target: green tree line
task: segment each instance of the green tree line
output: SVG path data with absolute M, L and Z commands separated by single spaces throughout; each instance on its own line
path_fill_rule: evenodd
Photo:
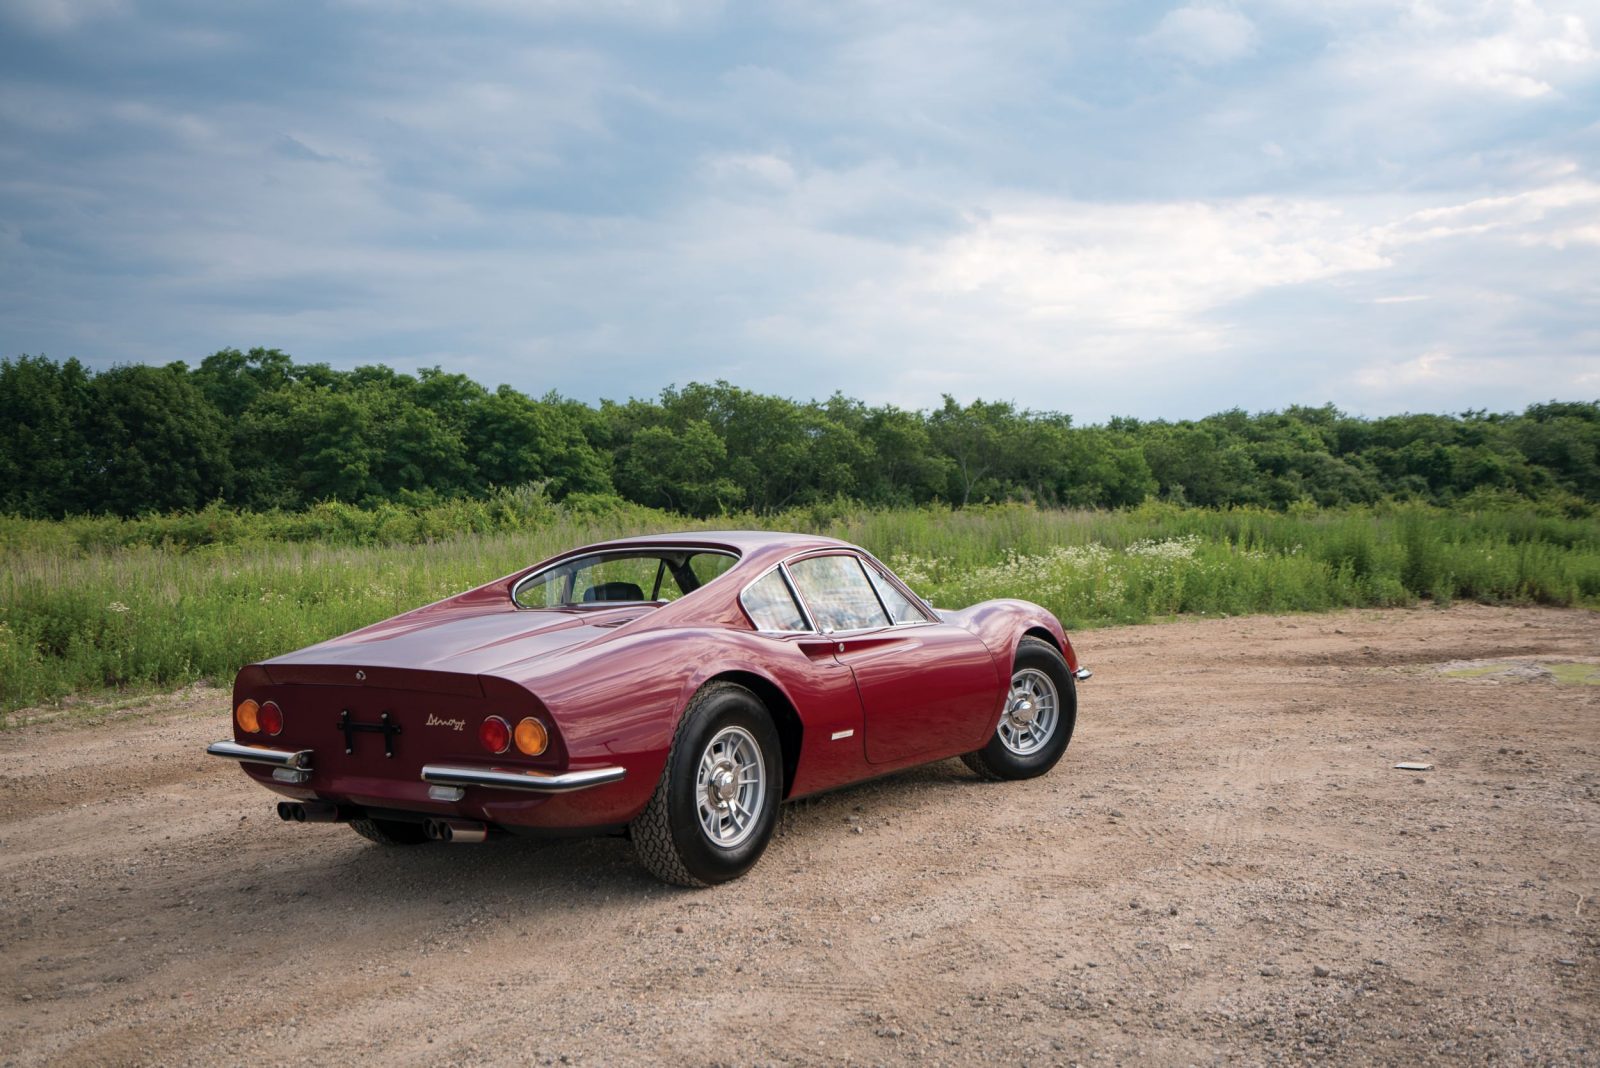
M 808 402 L 757 393 L 720 381 L 666 389 L 656 398 L 589 405 L 551 393 L 534 398 L 504 385 L 491 391 L 465 376 L 433 368 L 411 376 L 378 364 L 347 371 L 297 362 L 277 349 L 218 351 L 198 364 L 125 365 L 95 374 L 77 361 L 29 356 L 0 360 L 0 512 L 36 518 L 191 510 L 216 502 L 251 510 L 303 508 L 320 501 L 419 505 L 537 481 L 554 500 L 605 495 L 698 517 L 738 511 L 765 514 L 844 498 L 875 506 L 1028 501 L 1045 506 L 1122 507 L 1153 499 L 1211 507 L 1335 506 L 1405 499 L 1446 506 L 1468 498 L 1525 498 L 1578 515 L 1600 503 L 1600 402 L 1549 402 L 1514 413 L 1411 414 L 1372 419 L 1350 416 L 1329 405 L 1252 414 L 1239 410 L 1178 422 L 1116 418 L 1103 425 L 1075 426 L 1066 413 L 1027 410 L 1005 401 L 945 402 L 927 411 L 869 405 L 841 394 Z

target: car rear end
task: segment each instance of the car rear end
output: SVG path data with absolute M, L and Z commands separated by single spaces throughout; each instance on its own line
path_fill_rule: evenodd
M 473 842 L 498 829 L 521 832 L 556 829 L 599 830 L 624 823 L 629 813 L 619 791 L 606 789 L 624 779 L 624 767 L 604 760 L 572 761 L 556 722 L 536 696 L 520 685 L 494 676 L 373 665 L 266 664 L 245 668 L 234 687 L 233 739 L 208 746 L 210 754 L 237 761 L 251 778 L 286 798 L 278 805 L 281 818 L 297 821 L 379 820 L 425 826 L 430 837 Z

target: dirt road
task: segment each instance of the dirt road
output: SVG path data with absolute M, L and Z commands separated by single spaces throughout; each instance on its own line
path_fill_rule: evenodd
M 96 726 L 44 723 L 0 735 L 0 1064 L 195 1064 L 1030 1063 L 1365 1061 L 1600 1063 L 1600 691 L 1575 664 L 1600 665 L 1600 614 L 1468 607 L 1192 622 L 1083 633 L 1078 646 L 1097 676 L 1082 688 L 1078 735 L 1054 774 L 1023 784 L 982 784 L 954 760 L 789 807 L 769 853 L 743 881 L 705 892 L 668 889 L 642 873 L 622 840 L 381 849 L 338 825 L 283 825 L 265 793 L 201 748 L 227 731 L 226 694 L 194 689 Z M 1432 762 L 1429 773 L 1394 770 L 1400 760 Z

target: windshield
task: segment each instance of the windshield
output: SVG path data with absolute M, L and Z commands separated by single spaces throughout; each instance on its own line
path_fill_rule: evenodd
M 522 580 L 513 591 L 514 602 L 522 608 L 573 608 L 608 603 L 667 602 L 688 594 L 726 571 L 737 561 L 734 554 L 723 550 L 641 547 L 590 554 L 564 561 Z

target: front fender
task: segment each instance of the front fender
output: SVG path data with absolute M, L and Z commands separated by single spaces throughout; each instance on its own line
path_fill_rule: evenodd
M 1019 599 L 998 599 L 979 603 L 964 610 L 940 613 L 945 619 L 973 632 L 1008 668 L 1014 661 L 1021 642 L 1030 632 L 1042 635 L 1058 648 L 1067 662 L 1070 671 L 1077 672 L 1080 666 L 1076 653 L 1061 624 L 1053 614 L 1039 605 Z

